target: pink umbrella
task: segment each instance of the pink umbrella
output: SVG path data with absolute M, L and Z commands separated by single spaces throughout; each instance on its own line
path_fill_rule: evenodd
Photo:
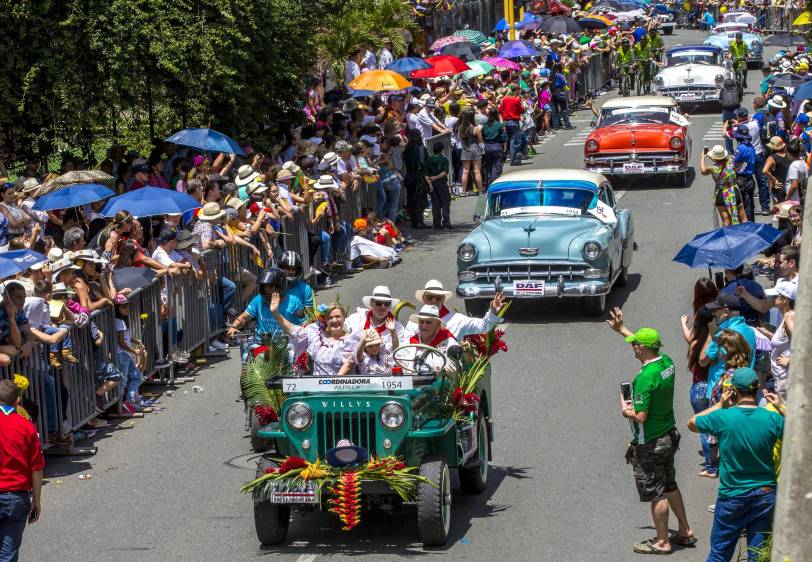
M 467 42 L 469 41 L 468 37 L 451 35 L 451 36 L 444 37 L 437 40 L 430 46 L 430 50 L 437 51 L 450 44 L 462 42 Z
M 481 60 L 490 64 L 499 70 L 515 70 L 517 71 L 522 69 L 521 65 L 517 63 L 501 57 L 486 57 Z

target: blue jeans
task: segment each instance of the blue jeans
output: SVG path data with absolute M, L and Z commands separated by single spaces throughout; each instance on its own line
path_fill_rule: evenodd
M 401 189 L 400 181 L 395 176 L 393 179 L 384 184 L 384 190 L 386 195 L 386 199 L 384 207 L 384 212 L 381 216 L 382 218 L 386 218 L 394 222 L 396 221 Z
M 0 494 L 0 562 L 17 562 L 23 534 L 31 509 L 30 495 L 26 492 L 5 492 Z
M 690 390 L 690 401 L 695 414 L 703 411 L 709 407 L 709 400 L 706 395 L 708 388 L 707 381 L 692 383 Z M 717 468 L 714 464 L 713 460 L 714 456 L 711 446 L 708 442 L 708 436 L 704 433 L 700 433 L 700 442 L 704 457 L 704 466 L 706 471 L 710 474 L 716 474 Z
M 519 121 L 513 120 L 509 120 L 504 122 L 507 135 L 507 140 L 509 147 L 510 160 L 511 165 L 519 164 L 519 156 L 521 148 L 521 133 L 519 129 Z
M 761 210 L 768 212 L 772 209 L 772 205 L 771 196 L 767 182 L 767 178 L 763 173 L 763 169 L 766 158 L 763 152 L 760 154 L 756 154 L 756 164 L 755 177 Z
M 711 548 L 707 558 L 707 562 L 729 562 L 733 556 L 742 530 L 747 531 L 748 559 L 752 562 L 758 558 L 758 554 L 751 549 L 761 547 L 772 527 L 776 496 L 774 487 L 767 492 L 759 488 L 741 495 L 732 497 L 717 497 L 710 540 Z
M 123 350 L 118 350 L 118 367 L 126 379 L 124 401 L 134 401 L 140 396 L 138 391 L 143 378 L 142 373 L 136 368 L 134 360 L 130 353 Z

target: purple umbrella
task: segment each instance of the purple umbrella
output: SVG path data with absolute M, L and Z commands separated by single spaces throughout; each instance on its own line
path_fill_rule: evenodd
M 504 44 L 498 53 L 500 57 L 509 59 L 512 58 L 516 58 L 528 56 L 536 56 L 540 54 L 537 50 L 529 46 L 520 40 L 513 40 L 515 41 L 510 41 Z

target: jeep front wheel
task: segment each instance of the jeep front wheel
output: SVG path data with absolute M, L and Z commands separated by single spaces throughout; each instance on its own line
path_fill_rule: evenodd
M 417 511 L 419 532 L 424 546 L 441 546 L 446 542 L 450 529 L 452 494 L 449 467 L 441 456 L 430 456 L 423 459 L 419 469 L 419 475 L 428 479 L 432 484 L 419 481 L 417 491 Z
M 254 518 L 256 534 L 259 541 L 263 546 L 274 545 L 279 544 L 285 541 L 290 521 L 290 506 L 281 504 L 275 504 L 267 501 L 254 502 Z M 276 465 L 265 459 L 261 459 L 258 465 L 256 477 L 261 476 L 266 468 L 275 466 Z
M 487 427 L 487 422 L 481 410 L 477 420 L 477 441 L 478 447 L 476 457 L 469 461 L 468 466 L 458 468 L 458 474 L 462 491 L 466 494 L 478 494 L 484 491 L 487 484 L 489 451 L 490 445 Z

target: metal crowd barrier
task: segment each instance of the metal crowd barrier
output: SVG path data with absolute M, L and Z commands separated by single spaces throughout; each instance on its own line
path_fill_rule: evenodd
M 175 382 L 172 367 L 157 369 L 156 362 L 161 358 L 171 359 L 176 351 L 192 353 L 223 331 L 221 277 L 229 278 L 237 286 L 233 306 L 240 312 L 252 295 L 240 281 L 244 274 L 259 275 L 262 269 L 272 264 L 272 258 L 259 245 L 263 268 L 254 259 L 253 252 L 242 246 L 231 246 L 226 251 L 207 250 L 197 257 L 203 274 L 199 277 L 192 273 L 156 279 L 149 285 L 129 294 L 129 330 L 133 339 L 141 341 L 148 352 L 142 379 L 171 384 Z M 44 449 L 48 447 L 48 415 L 53 412 L 56 432 L 64 437 L 72 434 L 105 410 L 121 402 L 127 387 L 126 378 L 97 401 L 97 372 L 106 364 L 118 365 L 118 335 L 115 328 L 115 309 L 109 306 L 92 313 L 87 325 L 70 327 L 71 351 L 77 362 L 70 362 L 63 358 L 61 369 L 52 368 L 48 361 L 49 345 L 38 342 L 34 344 L 31 355 L 24 359 L 17 354 L 9 366 L 0 368 L 0 379 L 12 379 L 16 372 L 29 378 L 29 386 L 24 396 L 39 408 L 34 420 Z M 314 208 L 312 204 L 282 223 L 283 248 L 296 251 L 302 256 L 304 273 L 309 274 L 310 264 L 309 238 Z M 340 205 L 340 219 L 351 224 L 364 207 L 376 208 L 376 185 L 361 183 L 357 190 L 348 192 Z M 445 156 L 451 160 L 450 133 L 429 138 L 427 145 L 430 150 L 437 143 L 443 143 Z M 321 228 L 324 224 L 316 224 L 313 229 Z

